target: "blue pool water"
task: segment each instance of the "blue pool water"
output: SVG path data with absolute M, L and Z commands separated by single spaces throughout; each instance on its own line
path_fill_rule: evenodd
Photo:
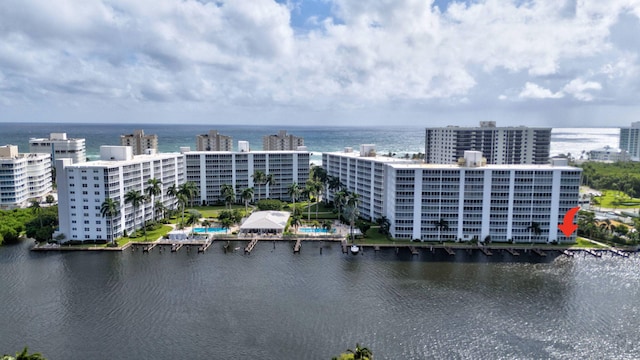
M 205 233 L 205 232 L 209 233 L 226 232 L 226 229 L 218 227 L 211 227 L 209 228 L 195 228 L 194 227 L 193 232 L 198 233 Z
M 304 233 L 319 233 L 326 234 L 328 233 L 327 229 L 321 228 L 316 228 L 302 227 L 298 229 L 299 232 Z

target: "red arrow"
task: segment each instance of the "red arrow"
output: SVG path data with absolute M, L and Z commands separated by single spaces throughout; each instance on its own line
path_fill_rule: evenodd
M 573 233 L 579 227 L 575 224 L 573 224 L 573 221 L 576 214 L 580 209 L 580 207 L 575 207 L 569 210 L 568 210 L 564 217 L 564 221 L 562 224 L 558 224 L 558 228 L 564 233 L 566 237 L 570 237 Z

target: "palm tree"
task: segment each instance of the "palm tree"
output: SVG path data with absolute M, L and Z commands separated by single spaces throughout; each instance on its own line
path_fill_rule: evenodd
M 226 184 L 222 184 L 220 187 L 220 191 L 221 197 L 223 197 L 225 201 L 225 203 L 229 208 L 230 210 L 231 206 L 230 206 L 233 201 L 235 201 L 235 192 L 232 185 Z
M 1 356 L 0 359 L 5 360 L 47 360 L 39 353 L 35 353 L 29 354 L 28 352 L 28 348 L 26 347 L 21 351 L 23 352 L 16 353 L 15 357 L 8 355 Z
M 156 220 L 155 205 L 155 197 L 162 194 L 161 180 L 154 178 L 150 178 L 147 182 L 147 187 L 145 188 L 145 192 L 147 196 L 152 202 L 152 209 L 153 219 Z
M 115 237 L 113 231 L 113 217 L 117 215 L 120 211 L 120 204 L 118 201 L 111 198 L 106 198 L 101 205 L 100 211 L 102 216 L 107 218 L 109 225 L 109 230 L 112 244 L 115 245 Z
M 164 213 L 166 209 L 166 208 L 162 202 L 163 201 L 157 200 L 156 200 L 154 204 L 154 217 L 158 218 L 157 217 L 157 213 L 159 213 L 161 214 L 161 218 L 164 218 Z
M 245 208 L 245 213 L 249 212 L 248 211 L 248 202 L 253 199 L 254 193 L 254 189 L 251 187 L 243 190 L 241 194 L 241 198 L 244 200 Z
M 174 182 L 167 190 L 167 196 L 174 197 L 174 198 L 178 196 L 179 190 L 176 184 Z M 173 206 L 175 206 L 176 202 L 175 203 L 174 201 Z
M 290 226 L 294 227 L 297 230 L 299 226 L 301 223 L 301 219 L 299 215 L 294 215 L 293 217 L 292 215 L 290 222 Z
M 258 185 L 258 199 L 260 199 L 261 193 L 261 187 L 265 182 L 266 184 L 267 176 L 264 172 L 260 170 L 256 170 L 252 176 L 254 183 L 254 184 Z
M 136 227 L 137 211 L 139 207 L 145 200 L 145 196 L 137 190 L 131 189 L 126 193 L 124 197 L 125 203 L 131 203 L 134 209 L 134 231 Z M 146 239 L 146 229 L 144 229 L 144 223 L 143 225 L 143 230 Z M 143 224 L 144 222 L 144 215 L 143 217 Z
M 532 222 L 530 226 L 527 227 L 528 231 L 529 229 L 530 237 L 530 242 L 532 242 L 532 238 L 531 235 L 532 231 L 536 236 L 538 236 L 542 233 L 542 229 L 540 228 L 540 224 L 537 222 Z
M 449 225 L 448 221 L 443 219 L 444 218 L 440 218 L 440 220 L 434 222 L 435 227 L 438 229 L 438 239 L 441 240 L 441 231 L 445 231 L 449 230 Z
M 296 182 L 293 182 L 288 188 L 287 193 L 291 198 L 293 202 L 293 206 L 295 209 L 296 200 L 301 193 L 301 190 L 299 186 Z
M 31 213 L 39 219 L 40 227 L 42 227 L 42 218 L 41 216 L 42 212 L 42 208 L 38 200 L 34 199 L 31 199 L 29 208 L 31 209 Z
M 350 235 L 352 242 L 354 241 L 353 234 L 353 228 L 355 224 L 355 220 L 359 214 L 359 207 L 360 199 L 359 194 L 353 192 L 349 193 L 345 203 L 345 215 L 347 215 L 349 219 L 350 227 Z
M 194 197 L 199 194 L 199 190 L 197 186 L 194 182 L 190 181 L 189 181 L 180 185 L 178 189 L 178 192 L 184 194 L 187 198 L 189 201 L 190 206 L 193 206 L 192 202 Z
M 348 196 L 347 192 L 343 190 L 341 190 L 334 194 L 334 207 L 336 207 L 338 211 L 338 219 L 341 220 L 341 212 L 346 200 Z
M 181 227 L 184 227 L 184 218 L 185 208 L 188 201 L 188 196 L 182 193 L 178 193 L 177 196 L 178 204 L 181 205 L 181 215 L 182 213 L 181 221 Z
M 353 359 L 356 360 L 369 360 L 373 357 L 373 353 L 367 348 L 366 347 L 362 347 L 361 348 L 359 344 L 356 344 L 355 350 L 348 349 L 347 351 L 348 353 L 352 353 L 354 355 Z
M 188 226 L 192 226 L 197 224 L 202 216 L 198 211 L 191 209 L 190 211 L 189 209 L 189 214 L 186 221 L 186 225 Z M 193 233 L 193 229 L 192 227 L 192 231 Z
M 384 235 L 389 235 L 390 231 L 390 227 L 391 225 L 389 219 L 385 216 L 381 216 L 380 218 L 376 219 L 376 222 L 379 226 L 379 233 L 383 234 Z
M 208 220 L 206 219 L 202 221 L 201 224 L 204 228 L 205 229 L 205 233 L 209 232 L 208 231 L 208 229 L 211 225 L 211 222 Z
M 268 188 L 269 190 L 269 186 L 276 185 L 276 180 L 273 174 L 267 174 L 266 176 L 265 183 L 266 187 L 267 185 L 267 194 L 269 193 Z
M 332 222 L 329 220 L 325 220 L 322 224 L 323 229 L 324 229 L 329 233 L 332 227 Z

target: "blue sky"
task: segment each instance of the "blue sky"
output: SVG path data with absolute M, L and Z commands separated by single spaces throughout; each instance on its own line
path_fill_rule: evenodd
M 579 1 L 575 0 L 478 0 L 463 2 L 407 0 L 254 0 L 250 1 L 158 0 L 61 0 L 53 3 L 43 0 L 5 0 L 0 3 L 0 122 L 101 122 L 314 125 L 473 125 L 483 120 L 495 120 L 500 125 L 589 126 L 625 126 L 640 118 L 640 0 Z

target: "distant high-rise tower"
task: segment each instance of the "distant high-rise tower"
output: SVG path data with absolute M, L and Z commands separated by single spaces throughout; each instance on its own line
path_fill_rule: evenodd
M 207 134 L 201 134 L 196 136 L 196 151 L 233 151 L 232 138 L 229 136 L 221 135 L 218 131 L 214 130 L 210 130 Z
M 52 162 L 57 159 L 68 158 L 72 159 L 73 163 L 78 163 L 86 161 L 86 150 L 85 139 L 81 138 L 67 138 L 67 133 L 51 133 L 49 138 L 31 138 L 29 141 L 30 149 L 30 153 L 44 153 L 52 155 Z
M 304 146 L 304 139 L 301 137 L 297 137 L 291 134 L 287 134 L 285 130 L 280 130 L 278 134 L 272 135 L 267 135 L 263 137 L 263 150 L 270 151 L 297 150 L 299 146 Z
M 487 160 L 487 164 L 547 164 L 549 160 L 551 128 L 531 128 L 523 126 L 513 127 L 496 127 L 495 121 L 481 121 L 479 127 L 465 127 L 451 126 L 436 128 L 427 128 L 425 142 L 425 162 L 437 164 L 450 164 L 455 163 L 464 156 L 464 151 L 480 151 Z
M 632 160 L 636 161 L 640 160 L 640 122 L 632 122 L 631 126 L 629 127 L 620 128 L 619 148 L 628 152 Z
M 135 130 L 133 134 L 121 135 L 121 146 L 131 146 L 133 150 L 133 155 L 141 155 L 146 153 L 148 149 L 153 149 L 156 153 L 158 149 L 158 139 L 157 135 L 145 135 L 143 130 Z

